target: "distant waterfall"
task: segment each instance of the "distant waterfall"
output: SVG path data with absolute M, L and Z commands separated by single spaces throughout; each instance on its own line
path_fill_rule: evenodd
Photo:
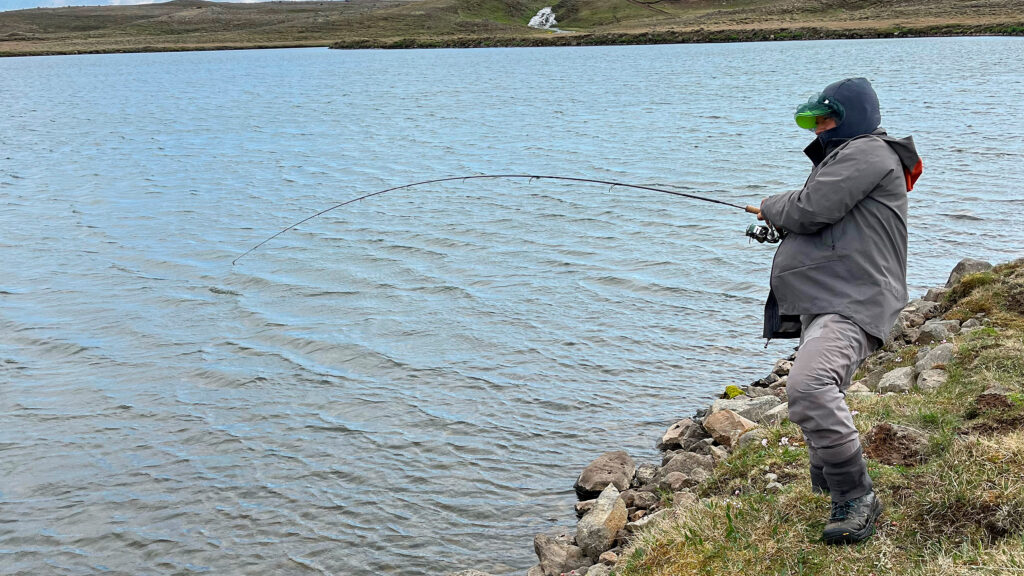
M 538 12 L 534 17 L 532 17 L 528 25 L 529 27 L 541 29 L 550 29 L 557 24 L 554 14 L 551 7 L 545 7 Z

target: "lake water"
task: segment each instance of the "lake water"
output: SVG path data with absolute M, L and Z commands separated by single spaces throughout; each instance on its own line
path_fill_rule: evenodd
M 705 405 L 725 386 L 759 379 L 793 344 L 775 341 L 765 350 L 759 334 L 772 248 L 748 242 L 742 232 L 753 219 L 734 209 L 650 192 L 548 181 L 470 181 L 399 191 L 336 210 L 281 236 L 232 266 L 231 260 L 275 231 L 334 203 L 380 189 L 429 178 L 488 173 L 558 174 L 662 186 L 742 204 L 801 185 L 810 166 L 800 151 L 810 138 L 791 122 L 794 108 L 835 78 L 865 74 L 875 83 L 891 135 L 914 134 L 927 168 L 911 198 L 909 275 L 912 295 L 944 282 L 953 263 L 966 256 L 1001 261 L 1024 256 L 1018 215 L 1024 206 L 1024 144 L 1018 134 L 1024 115 L 1024 38 L 970 38 L 621 47 L 399 51 L 286 50 L 0 59 L 0 519 L 0 574 L 438 574 L 473 567 L 501 575 L 523 574 L 534 562 L 532 535 L 574 521 L 572 485 L 580 469 L 602 452 L 624 447 L 640 462 L 659 459 L 653 443 L 669 424 Z

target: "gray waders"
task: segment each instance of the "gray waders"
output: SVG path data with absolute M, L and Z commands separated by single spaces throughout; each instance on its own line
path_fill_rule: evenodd
M 829 492 L 834 502 L 844 502 L 872 492 L 872 484 L 863 457 L 857 429 L 845 400 L 845 390 L 850 386 L 853 375 L 863 360 L 880 345 L 877 339 L 869 335 L 854 322 L 839 314 L 802 315 L 802 334 L 796 358 L 790 372 L 786 388 L 789 400 L 789 418 L 801 427 L 809 450 L 812 486 L 816 491 Z

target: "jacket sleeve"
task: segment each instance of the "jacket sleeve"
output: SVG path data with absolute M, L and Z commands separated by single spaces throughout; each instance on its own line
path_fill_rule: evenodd
M 803 189 L 772 196 L 764 200 L 761 206 L 762 214 L 772 225 L 797 234 L 811 234 L 842 219 L 855 205 L 871 193 L 882 179 L 894 170 L 889 147 L 883 142 L 875 138 L 861 138 L 850 142 L 808 180 Z

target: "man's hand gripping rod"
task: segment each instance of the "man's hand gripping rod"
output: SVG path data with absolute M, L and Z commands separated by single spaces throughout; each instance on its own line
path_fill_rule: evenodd
M 745 207 L 745 211 L 756 215 L 759 220 L 765 220 L 765 225 L 751 224 L 746 231 L 746 236 L 761 243 L 778 243 L 784 238 L 785 234 L 779 231 L 763 218 L 760 208 L 749 205 Z

